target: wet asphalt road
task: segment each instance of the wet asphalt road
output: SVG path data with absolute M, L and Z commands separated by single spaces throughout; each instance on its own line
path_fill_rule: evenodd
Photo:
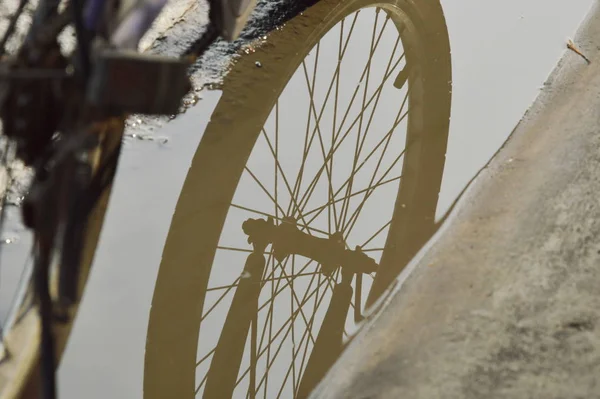
M 61 391 L 66 398 L 90 397 L 139 398 L 142 394 L 143 359 L 148 312 L 158 265 L 171 214 L 191 156 L 203 130 L 203 125 L 220 96 L 218 92 L 205 93 L 198 105 L 162 129 L 157 128 L 148 134 L 171 138 L 167 145 L 131 140 L 126 147 L 92 279 L 60 371 Z M 531 0 L 503 2 L 443 2 L 451 42 L 453 70 L 453 102 L 450 137 L 438 215 L 442 215 L 468 181 L 501 145 L 537 94 L 544 81 L 565 48 L 565 37 L 572 35 L 592 2 L 585 0 L 564 4 Z M 179 25 L 179 29 L 186 30 L 185 25 Z
M 123 157 L 94 268 L 75 328 L 60 369 L 60 391 L 63 398 L 142 398 L 143 362 L 148 313 L 158 266 L 173 210 L 192 157 L 212 112 L 220 97 L 219 91 L 205 91 L 197 104 L 168 124 L 168 118 L 135 118 L 131 119 Z M 443 215 L 469 180 L 489 159 L 502 144 L 537 94 L 565 47 L 565 38 L 573 33 L 592 2 L 588 0 L 579 0 L 566 4 L 552 4 L 539 0 L 492 2 L 469 0 L 458 3 L 442 1 L 448 27 L 452 52 L 453 86 L 453 101 L 449 144 L 437 215 Z M 233 45 L 217 44 L 205 57 L 203 65 L 193 77 L 198 88 L 207 83 L 218 84 L 235 51 L 295 14 L 298 10 L 278 2 L 263 3 L 244 38 Z M 174 54 L 199 34 L 206 19 L 206 6 L 192 1 L 181 1 L 162 17 L 155 30 L 144 44 L 153 52 Z M 26 252 L 26 239 L 19 244 L 21 253 Z M 277 10 L 274 21 L 269 16 L 272 9 Z M 139 140 L 140 135 L 158 140 Z

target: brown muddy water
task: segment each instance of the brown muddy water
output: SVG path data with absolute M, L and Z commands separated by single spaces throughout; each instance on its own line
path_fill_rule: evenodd
M 423 0 L 413 11 L 392 5 L 396 2 L 353 0 L 345 2 L 326 1 L 316 4 L 267 36 L 260 46 L 246 46 L 218 90 L 200 92 L 197 104 L 165 125 L 132 118 L 94 268 L 72 336 L 59 371 L 61 398 L 149 398 L 306 397 L 362 324 L 372 305 L 437 228 L 437 224 L 468 182 L 504 142 L 540 89 L 592 2 L 583 0 L 566 3 L 525 0 L 500 2 Z M 24 259 L 28 248 L 27 234 L 14 230 L 15 241 L 4 247 L 4 259 Z M 2 268 L 2 286 L 14 285 L 22 260 L 18 267 Z M 197 81 L 208 80 L 200 69 Z

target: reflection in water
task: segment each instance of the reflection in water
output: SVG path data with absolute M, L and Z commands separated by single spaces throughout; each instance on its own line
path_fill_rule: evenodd
M 447 33 L 439 4 L 428 0 L 415 9 L 400 9 L 391 4 L 361 0 L 340 2 L 324 0 L 273 33 L 264 47 L 241 59 L 228 76 L 222 99 L 198 148 L 173 217 L 153 299 L 146 350 L 144 390 L 146 398 L 306 397 L 339 355 L 362 319 L 364 309 L 383 292 L 434 230 L 434 216 L 444 163 L 450 103 L 450 63 Z

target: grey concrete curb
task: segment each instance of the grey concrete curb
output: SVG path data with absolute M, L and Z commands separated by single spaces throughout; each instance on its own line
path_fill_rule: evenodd
M 475 181 L 433 245 L 420 257 L 414 270 L 381 313 L 355 339 L 313 394 L 314 398 L 536 398 L 600 398 L 600 10 L 596 6 L 581 26 L 575 41 L 592 62 L 589 66 L 575 53 L 568 51 L 550 76 L 542 92 L 503 147 Z

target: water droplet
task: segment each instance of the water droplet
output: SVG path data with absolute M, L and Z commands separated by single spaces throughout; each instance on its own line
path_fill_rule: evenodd
M 243 272 L 240 276 L 240 278 L 250 278 L 251 276 L 251 275 L 247 270 Z
M 2 240 L 6 244 L 10 244 L 14 243 L 18 241 L 18 237 L 8 237 Z

